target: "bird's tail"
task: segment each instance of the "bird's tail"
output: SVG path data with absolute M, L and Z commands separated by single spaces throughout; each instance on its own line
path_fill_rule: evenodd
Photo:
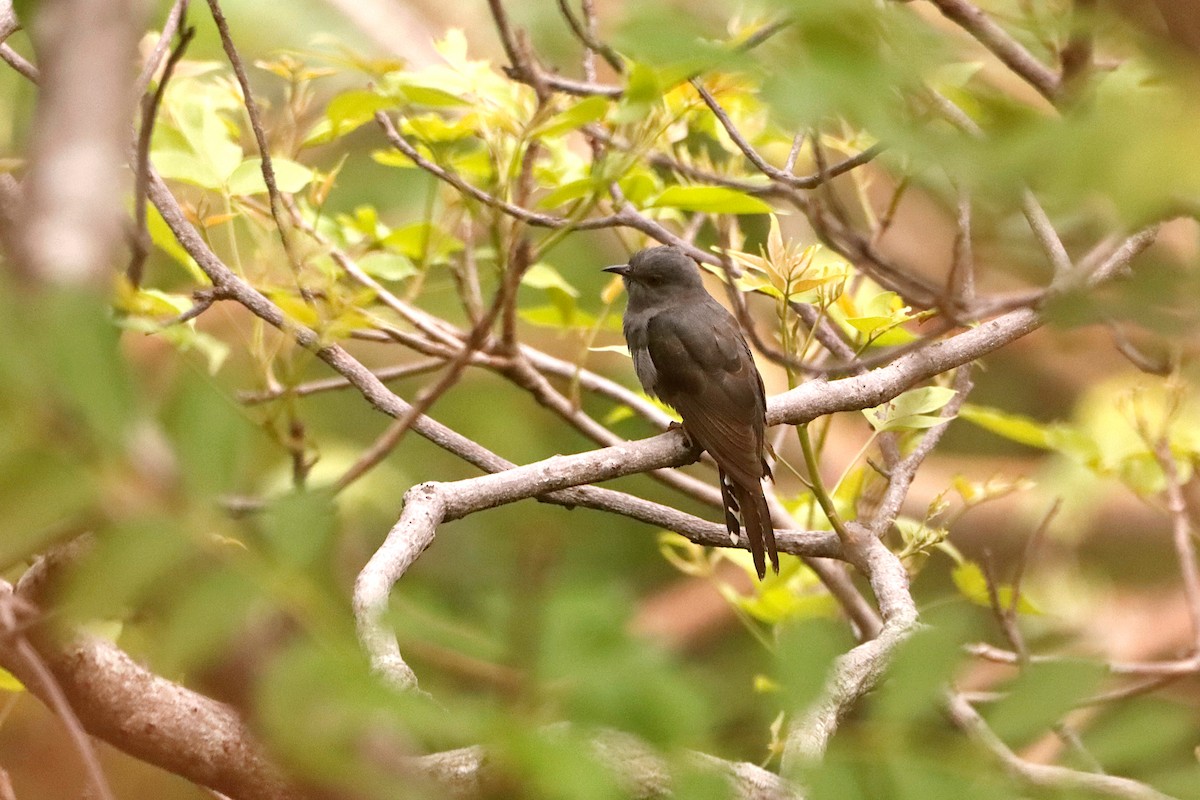
M 732 499 L 734 508 L 740 510 L 742 522 L 753 558 L 756 570 L 760 579 L 764 578 L 766 573 L 766 558 L 769 556 L 774 572 L 779 573 L 779 562 L 775 537 L 769 509 L 761 484 L 749 488 L 729 481 L 727 499 Z M 727 501 L 727 523 L 730 509 Z M 726 481 L 722 480 L 722 487 L 726 489 Z

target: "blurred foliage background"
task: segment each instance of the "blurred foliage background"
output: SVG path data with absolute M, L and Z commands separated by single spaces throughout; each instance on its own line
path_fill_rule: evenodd
M 294 272 L 274 228 L 241 95 L 204 8 L 190 12 L 198 32 L 163 97 L 150 155 L 213 251 L 294 318 L 378 369 L 428 358 L 374 333 L 405 327 L 374 290 L 348 279 L 329 251 L 340 247 L 387 290 L 462 329 L 473 323 L 459 296 L 471 261 L 485 304 L 497 289 L 515 230 L 509 222 L 440 182 L 389 145 L 372 117 L 386 110 L 418 152 L 499 198 L 577 220 L 601 214 L 612 183 L 645 215 L 676 231 L 696 222 L 698 247 L 729 246 L 746 276 L 737 286 L 770 342 L 803 358 L 817 350 L 781 311 L 792 299 L 815 304 L 869 357 L 918 340 L 931 316 L 818 243 L 801 210 L 753 189 L 765 185 L 685 79 L 696 73 L 760 154 L 780 166 L 802 131 L 796 174 L 822 169 L 812 136 L 835 162 L 882 142 L 887 150 L 819 202 L 840 203 L 893 264 L 938 287 L 951 267 L 957 197 L 971 196 L 977 294 L 1019 302 L 1052 279 L 1047 259 L 1021 211 L 1022 193 L 1032 187 L 1077 265 L 1110 237 L 1169 220 L 1127 280 L 1058 294 L 1045 305 L 1050 324 L 985 359 L 969 402 L 919 474 L 889 543 L 904 556 L 926 627 L 904 645 L 884 686 L 864 700 L 805 779 L 814 799 L 1026 796 L 939 712 L 944 685 L 980 694 L 980 711 L 1007 744 L 1027 759 L 1124 774 L 1179 797 L 1197 796 L 1198 686 L 1194 672 L 1114 702 L 1094 701 L 1119 685 L 1104 664 L 1189 656 L 1196 646 L 1164 493 L 1176 481 L 1192 503 L 1200 411 L 1195 389 L 1199 78 L 1191 29 L 1155 4 L 993 0 L 980 5 L 1043 63 L 1056 64 L 1083 12 L 1096 45 L 1095 68 L 1055 106 L 925 4 L 865 2 L 597 2 L 601 34 L 627 59 L 623 76 L 601 63 L 599 80 L 626 88 L 622 99 L 556 97 L 546 105 L 499 69 L 507 60 L 484 3 L 224 3 L 264 115 L 280 189 L 295 197 Z M 60 618 L 101 631 L 155 672 L 237 706 L 296 775 L 366 797 L 438 796 L 437 789 L 401 788 L 368 745 L 416 754 L 486 743 L 503 778 L 497 797 L 624 797 L 587 743 L 598 725 L 637 734 L 669 758 L 681 797 L 727 797 L 727 786 L 685 756 L 686 749 L 778 767 L 782 726 L 815 698 L 835 658 L 855 641 L 837 606 L 796 558 L 759 587 L 741 551 L 710 553 L 618 516 L 523 501 L 449 523 L 392 595 L 399 646 L 434 700 L 397 696 L 373 678 L 356 641 L 348 596 L 355 575 L 395 522 L 409 486 L 477 474 L 460 460 L 411 433 L 381 464 L 343 489 L 336 482 L 390 422 L 347 388 L 301 396 L 289 389 L 332 375 L 323 364 L 233 303 L 219 302 L 193 322 L 170 324 L 207 282 L 152 208 L 148 227 L 156 245 L 140 287 L 119 281 L 103 303 L 87 292 L 0 286 L 0 554 L 9 580 L 51 544 L 92 532 L 96 549 L 64 588 Z M 519 290 L 520 341 L 636 388 L 618 333 L 621 298 L 600 270 L 649 242 L 634 229 L 536 233 L 540 249 Z M 595 446 L 503 376 L 471 367 L 429 413 L 516 464 Z M 0 759 L 20 799 L 80 796 L 85 780 L 56 719 L 13 683 L 1 698 Z M 886 420 L 912 441 L 949 398 L 941 379 L 882 416 L 845 413 L 819 423 L 822 471 L 845 512 L 868 502 L 875 474 L 867 459 Z M 1002 596 L 1021 572 L 1020 626 L 1032 651 L 1068 657 L 1015 669 L 966 654 L 971 642 L 1008 646 L 989 606 L 989 577 Z M 553 3 L 512 3 L 508 11 L 543 60 L 574 76 L 582 50 Z M 18 175 L 31 133 L 35 89 L 12 70 L 0 69 L 0 160 Z M 111 749 L 101 751 L 117 797 L 203 798 L 208 792 Z M 643 438 L 657 429 L 616 402 L 581 392 L 569 376 L 554 383 L 622 437 Z M 779 465 L 778 492 L 803 527 L 829 527 L 801 480 Z M 713 511 L 640 475 L 616 485 L 712 519 Z M 739 184 L 724 188 L 686 180 L 648 161 L 651 150 Z M 770 394 L 805 378 L 760 357 Z M 596 158 L 582 131 L 599 125 L 621 145 Z M 391 387 L 411 399 L 432 379 L 418 367 Z M 752 51 L 736 48 L 765 23 L 792 21 Z M 950 101 L 984 136 L 964 134 L 931 97 Z M 540 141 L 532 188 L 515 183 L 532 140 Z M 803 463 L 793 436 L 778 444 L 781 461 Z M 1164 471 L 1156 446 L 1166 441 L 1175 477 Z M 17 32 L 8 43 L 32 58 L 27 36 Z M 549 737 L 543 727 L 565 719 L 575 726 Z

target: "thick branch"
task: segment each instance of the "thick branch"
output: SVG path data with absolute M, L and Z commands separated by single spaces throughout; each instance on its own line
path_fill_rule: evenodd
M 24 181 L 21 221 L 17 229 L 21 267 L 26 275 L 37 280 L 71 284 L 88 283 L 102 288 L 107 285 L 109 260 L 121 237 L 120 173 L 133 114 L 133 100 L 130 91 L 141 5 L 127 0 L 66 0 L 38 5 L 32 28 L 41 68 L 36 118 L 30 138 L 29 171 Z

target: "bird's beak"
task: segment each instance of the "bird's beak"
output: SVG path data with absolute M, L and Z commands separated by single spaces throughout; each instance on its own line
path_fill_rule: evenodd
M 603 268 L 603 272 L 613 273 L 625 277 L 628 273 L 630 269 L 629 264 L 622 264 L 620 265 L 615 265 Z

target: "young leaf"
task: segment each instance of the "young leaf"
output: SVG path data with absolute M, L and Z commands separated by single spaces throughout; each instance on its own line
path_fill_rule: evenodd
M 369 275 L 382 280 L 391 281 L 400 281 L 417 274 L 418 270 L 409 258 L 399 253 L 380 251 L 376 251 L 367 254 L 358 260 L 358 266 Z
M 532 136 L 551 137 L 577 129 L 592 122 L 602 119 L 605 115 L 609 106 L 609 102 L 606 98 L 599 96 L 593 96 L 582 100 L 569 108 L 554 115 L 541 124 L 537 126 L 530 132 Z
M 227 180 L 226 187 L 231 195 L 248 195 L 265 193 L 267 189 L 262 173 L 262 160 L 258 158 L 248 158 L 240 163 Z M 309 168 L 288 159 L 276 157 L 271 160 L 274 172 L 276 185 L 281 192 L 294 193 L 299 191 L 313 179 L 313 172 Z
M 863 412 L 869 422 L 877 432 L 900 429 L 925 429 L 947 421 L 947 418 L 931 413 L 944 407 L 958 393 L 952 389 L 934 386 L 914 389 L 902 394 L 889 403 Z
M 648 204 L 651 208 L 667 208 L 714 213 L 745 214 L 766 214 L 772 211 L 771 206 L 762 200 L 731 188 L 714 186 L 686 186 L 676 185 L 668 187 Z
M 953 568 L 951 575 L 955 585 L 965 598 L 978 605 L 988 607 L 992 605 L 986 578 L 980 566 L 973 561 L 964 561 Z M 1013 590 L 1012 585 L 1002 584 L 995 587 L 998 601 L 1002 608 L 1007 608 L 1012 604 Z M 1018 599 L 1016 609 L 1019 613 L 1035 615 L 1039 615 L 1043 612 L 1023 594 Z

